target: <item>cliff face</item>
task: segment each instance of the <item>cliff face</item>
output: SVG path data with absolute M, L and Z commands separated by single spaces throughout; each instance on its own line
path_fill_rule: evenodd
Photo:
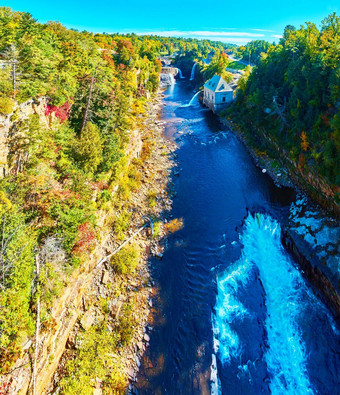
M 78 318 L 83 298 L 98 272 L 96 268 L 97 263 L 105 256 L 107 243 L 110 236 L 111 229 L 106 224 L 109 214 L 102 209 L 97 215 L 97 221 L 101 242 L 90 255 L 86 263 L 73 271 L 71 277 L 67 279 L 67 285 L 63 288 L 62 293 L 54 302 L 50 313 L 49 328 L 40 328 L 40 335 L 38 351 L 37 368 L 36 393 L 43 394 L 51 381 L 60 359 L 64 351 L 67 340 Z M 45 115 L 48 99 L 41 98 L 37 100 L 31 100 L 20 105 L 16 105 L 12 114 L 0 117 L 1 130 L 0 135 L 0 147 L 2 171 L 3 176 L 9 170 L 8 159 L 10 137 L 15 133 L 18 123 L 26 119 L 33 114 L 38 114 L 42 124 L 48 127 L 55 118 L 54 114 Z M 5 394 L 26 394 L 32 386 L 33 339 L 25 339 L 23 349 L 23 356 L 17 360 L 10 373 L 5 376 L 0 377 L 0 394 L 2 388 L 6 388 Z M 134 158 L 138 157 L 142 147 L 141 135 L 138 130 L 134 130 L 129 133 L 129 140 L 126 151 L 126 156 L 129 162 Z
M 79 318 L 69 336 L 64 353 L 61 359 L 52 384 L 47 393 L 53 393 L 61 387 L 64 389 L 66 385 L 75 380 L 73 374 L 69 372 L 69 366 L 87 366 L 85 360 L 80 358 L 82 344 L 86 343 L 87 334 L 105 322 L 104 328 L 107 333 L 119 333 L 121 329 L 116 325 L 123 318 L 127 307 L 132 305 L 133 334 L 131 340 L 117 349 L 109 349 L 109 358 L 126 379 L 130 379 L 130 388 L 133 393 L 132 386 L 143 354 L 149 343 L 152 319 L 149 315 L 153 305 L 152 298 L 157 291 L 154 283 L 150 277 L 148 261 L 150 254 L 161 257 L 165 246 L 166 221 L 169 221 L 168 214 L 171 207 L 171 199 L 166 195 L 165 191 L 172 161 L 165 153 L 170 154 L 174 148 L 174 144 L 162 137 L 163 123 L 158 120 L 158 114 L 161 108 L 161 100 L 156 100 L 156 107 L 147 118 L 146 130 L 141 132 L 144 148 L 147 141 L 151 142 L 153 147 L 147 160 L 143 161 L 140 187 L 133 192 L 131 197 L 132 225 L 129 234 L 133 235 L 137 224 L 143 224 L 146 218 L 153 218 L 154 224 L 154 232 L 151 237 L 151 228 L 147 228 L 136 235 L 130 243 L 131 247 L 136 246 L 141 250 L 141 259 L 136 271 L 130 273 L 126 276 L 117 275 L 111 263 L 107 262 L 99 268 L 83 299 Z M 115 390 L 107 384 L 103 378 L 96 376 L 94 388 L 96 394 L 111 393 Z M 111 249 L 118 246 L 117 240 L 113 236 L 110 240 Z M 156 195 L 155 203 L 150 206 L 150 190 Z M 108 374 L 112 371 L 112 365 L 109 361 L 105 367 Z M 103 311 L 103 300 L 108 302 L 107 309 Z M 144 156 L 142 148 L 140 157 Z M 125 392 L 117 390 L 117 394 Z
M 132 342 L 127 351 L 124 363 L 126 377 L 132 378 L 137 367 L 137 353 L 142 353 L 147 345 L 148 336 L 143 331 L 151 304 L 148 299 L 153 291 L 149 282 L 147 265 L 148 251 L 154 249 L 159 255 L 157 237 L 150 239 L 144 232 L 135 240 L 143 252 L 142 266 L 136 274 L 136 278 L 127 279 L 126 295 L 120 295 L 117 304 L 111 294 L 117 294 L 121 281 L 109 263 L 97 267 L 99 261 L 119 245 L 112 230 L 112 212 L 102 208 L 97 214 L 97 228 L 100 233 L 100 244 L 92 251 L 87 260 L 68 277 L 60 295 L 55 299 L 51 309 L 49 321 L 40 327 L 36 376 L 36 394 L 45 394 L 57 385 L 63 374 L 64 365 L 68 358 L 67 350 L 74 345 L 74 340 L 80 324 L 83 328 L 94 324 L 90 313 L 95 306 L 89 307 L 90 299 L 97 307 L 103 297 L 109 299 L 112 310 L 109 314 L 118 315 L 123 303 L 131 298 L 131 293 L 135 296 L 136 289 L 140 289 L 138 309 L 134 314 L 138 319 L 138 328 Z M 143 165 L 142 183 L 136 196 L 132 198 L 133 225 L 143 226 L 146 217 L 156 216 L 169 210 L 171 202 L 166 196 L 164 190 L 169 172 L 169 159 L 164 153 L 170 153 L 172 148 L 160 136 L 163 129 L 162 124 L 157 118 L 161 107 L 161 100 L 159 99 L 144 120 L 145 127 L 128 132 L 129 140 L 125 152 L 128 165 L 137 162 Z M 10 372 L 0 378 L 0 394 L 3 387 L 6 394 L 25 394 L 32 390 L 32 368 L 34 357 L 34 338 L 25 340 L 22 357 L 16 361 Z M 46 100 L 45 103 L 25 105 L 24 118 L 33 113 L 39 113 L 41 119 L 48 125 L 50 120 L 45 114 Z M 148 204 L 150 189 L 157 189 L 157 196 L 162 196 L 162 199 L 156 199 L 156 206 L 150 211 Z M 143 159 L 146 144 L 154 146 L 151 157 L 147 160 Z M 118 184 L 117 188 L 113 188 L 112 199 L 116 199 Z M 15 124 L 10 122 L 7 130 L 14 130 Z M 44 247 L 42 244 L 40 251 L 40 256 Z M 56 371 L 59 373 L 53 378 Z M 134 232 L 133 227 L 129 232 Z M 152 185 L 156 181 L 157 185 Z
M 296 185 L 309 194 L 320 206 L 333 213 L 336 217 L 340 217 L 340 206 L 336 200 L 336 196 L 340 193 L 340 188 L 330 184 L 318 174 L 313 171 L 312 169 L 307 166 L 301 167 L 290 159 L 288 154 L 283 147 L 280 146 L 271 138 L 267 134 L 264 130 L 256 130 L 257 137 L 262 140 L 265 144 L 276 152 L 275 158 L 282 166 L 284 168 L 288 170 L 289 175 Z
M 288 224 L 284 233 L 283 231 L 283 243 L 296 259 L 302 268 L 304 274 L 308 279 L 321 293 L 339 320 L 340 318 L 340 274 L 338 265 L 340 261 L 340 225 L 338 221 L 330 216 L 322 209 L 308 200 L 305 196 L 298 194 L 296 201 L 291 206 Z
M 319 293 L 324 302 L 330 307 L 338 322 L 340 322 L 340 300 L 338 279 L 334 279 L 334 273 L 329 267 L 325 266 L 316 255 L 311 256 L 310 252 L 310 248 L 304 240 L 297 237 L 294 231 L 287 229 L 282 233 L 282 243 L 287 250 L 291 253 L 294 258 L 298 263 L 302 270 L 303 274 Z
M 12 114 L 5 115 L 0 113 L 0 178 L 7 174 L 8 170 L 8 164 L 9 142 L 10 138 L 17 130 L 18 123 L 26 119 L 31 115 L 38 114 L 41 122 L 46 126 L 49 126 L 55 115 L 51 115 L 45 116 L 48 100 L 46 97 L 42 97 L 34 100 L 32 99 L 21 104 L 15 103 L 15 104 Z
M 301 268 L 304 275 L 325 302 L 331 309 L 336 317 L 340 320 L 340 273 L 338 267 L 340 259 L 340 228 L 338 219 L 330 214 L 339 213 L 339 207 L 334 200 L 334 196 L 338 191 L 335 187 L 331 187 L 320 177 L 311 171 L 303 171 L 289 159 L 286 152 L 263 131 L 256 131 L 262 138 L 277 154 L 275 164 L 271 158 L 260 156 L 255 142 L 249 143 L 246 135 L 237 125 L 225 120 L 226 125 L 235 131 L 245 144 L 258 166 L 266 170 L 276 184 L 288 187 L 300 188 L 313 198 L 316 204 L 309 200 L 306 196 L 298 191 L 296 201 L 291 205 L 290 213 L 282 233 L 282 243 L 295 259 Z M 276 167 L 279 162 L 281 167 Z
M 43 394 L 50 382 L 64 350 L 69 335 L 77 320 L 83 295 L 88 288 L 96 273 L 94 269 L 96 264 L 103 253 L 101 246 L 96 249 L 88 260 L 86 268 L 83 267 L 78 270 L 74 271 L 68 285 L 63 291 L 62 295 L 55 301 L 51 313 L 51 328 L 47 331 L 42 330 L 39 342 L 37 366 L 37 382 L 36 386 L 38 394 Z M 24 356 L 18 360 L 12 370 L 12 374 L 2 378 L 0 382 L 8 384 L 7 394 L 26 394 L 31 384 L 31 360 L 32 356 L 30 348 L 32 341 L 28 340 L 27 345 L 24 351 Z M 103 237 L 105 241 L 108 235 Z

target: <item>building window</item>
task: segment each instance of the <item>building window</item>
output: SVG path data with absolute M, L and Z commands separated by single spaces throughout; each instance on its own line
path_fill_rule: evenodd
M 223 97 L 222 101 L 225 102 L 226 101 L 226 97 Z

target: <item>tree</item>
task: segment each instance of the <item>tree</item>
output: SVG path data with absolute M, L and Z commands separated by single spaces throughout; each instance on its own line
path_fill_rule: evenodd
M 33 318 L 30 310 L 31 284 L 33 279 L 34 265 L 34 259 L 33 248 L 36 242 L 36 237 L 29 227 L 25 225 L 25 219 L 19 208 L 8 199 L 4 192 L 0 192 L 0 227 L 1 231 L 0 242 L 0 318 L 1 325 L 0 336 L 0 373 L 4 373 L 9 370 L 15 361 L 21 354 L 23 340 L 29 335 L 33 334 L 34 327 Z
M 312 167 L 315 173 L 325 178 L 331 186 L 338 186 L 340 181 L 338 174 L 340 151 L 340 118 L 339 114 L 340 84 L 340 18 L 334 12 L 323 20 L 321 32 L 314 24 L 309 22 L 297 29 L 289 24 L 285 29 L 280 44 L 270 46 L 265 56 L 261 56 L 260 60 L 249 76 L 245 75 L 239 80 L 238 89 L 242 92 L 229 111 L 239 121 L 254 141 L 261 142 L 269 152 L 272 147 L 263 141 L 262 130 L 266 130 L 266 136 L 282 149 L 279 154 L 284 159 L 284 151 L 296 165 L 303 169 L 305 163 Z
M 237 55 L 242 59 L 248 63 L 253 63 L 257 64 L 260 62 L 261 54 L 266 53 L 270 47 L 272 45 L 268 42 L 263 40 L 254 40 L 244 45 L 246 46 L 241 46 L 238 48 Z
M 213 57 L 211 62 L 203 71 L 204 80 L 208 80 L 214 76 L 215 74 L 219 75 L 223 78 L 228 82 L 230 82 L 232 78 L 231 74 L 225 71 L 226 67 L 227 68 L 230 61 L 228 57 L 225 53 L 220 53 L 218 54 L 217 54 Z
M 251 72 L 251 67 L 249 66 L 248 65 L 245 69 L 243 74 L 241 78 L 239 79 L 238 84 L 238 90 L 242 91 L 244 93 L 246 89 L 247 83 L 247 81 Z
M 15 44 L 11 43 L 9 47 L 7 47 L 5 51 L 1 53 L 3 60 L 4 58 L 3 62 L 5 62 L 10 70 L 10 74 L 12 82 L 12 87 L 13 93 L 15 96 L 18 87 L 17 82 L 18 76 L 18 72 L 17 70 L 19 62 L 18 57 L 19 59 L 19 52 Z
M 82 132 L 78 141 L 75 145 L 75 153 L 74 153 L 76 160 L 84 171 L 87 173 L 95 173 L 99 165 L 102 161 L 103 157 L 103 151 L 102 142 L 99 129 L 94 123 L 88 122 L 84 128 Z
M 302 147 L 303 151 L 307 151 L 309 147 L 309 144 L 307 139 L 307 135 L 305 131 L 302 131 L 301 136 L 301 149 Z

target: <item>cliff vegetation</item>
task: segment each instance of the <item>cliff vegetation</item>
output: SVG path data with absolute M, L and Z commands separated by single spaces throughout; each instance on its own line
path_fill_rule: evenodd
M 226 115 L 237 123 L 241 130 L 246 133 L 248 141 L 261 153 L 282 162 L 290 168 L 292 175 L 296 174 L 303 184 L 321 203 L 327 201 L 338 212 L 340 179 L 339 169 L 340 148 L 340 19 L 334 12 L 324 19 L 319 30 L 315 24 L 309 22 L 299 28 L 287 26 L 278 45 L 271 45 L 267 52 L 262 53 L 261 58 L 251 72 L 248 70 L 240 82 L 236 100 Z

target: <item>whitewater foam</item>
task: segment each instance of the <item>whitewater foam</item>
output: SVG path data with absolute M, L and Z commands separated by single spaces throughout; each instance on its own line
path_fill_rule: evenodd
M 233 265 L 230 271 L 227 272 L 217 278 L 217 286 L 218 290 L 216 300 L 215 315 L 213 318 L 213 325 L 215 337 L 215 352 L 219 352 L 219 357 L 222 363 L 230 362 L 232 356 L 237 357 L 241 351 L 240 347 L 239 338 L 236 332 L 232 329 L 232 325 L 238 320 L 242 320 L 244 316 L 248 313 L 246 309 L 237 297 L 237 292 L 240 285 L 245 285 L 247 281 L 252 265 L 249 261 L 245 260 L 244 262 L 240 260 Z
M 253 216 L 249 214 L 245 222 L 244 232 L 240 235 L 240 240 L 243 247 L 240 259 L 228 270 L 217 278 L 217 286 L 218 290 L 215 309 L 216 313 L 213 319 L 214 335 L 218 344 L 218 356 L 222 364 L 230 363 L 232 357 L 237 357 L 241 355 L 242 347 L 236 328 L 238 322 L 242 322 L 246 316 L 250 315 L 240 301 L 238 291 L 241 286 L 247 288 L 250 273 L 256 266 L 259 272 L 259 276 L 265 293 L 265 304 L 267 312 L 265 323 L 267 334 L 267 349 L 264 355 L 270 377 L 270 389 L 273 394 L 309 394 L 313 393 L 306 369 L 307 357 L 299 326 L 299 316 L 303 308 L 302 298 L 307 294 L 306 286 L 302 277 L 282 247 L 280 237 L 281 230 L 277 221 L 266 215 L 260 214 Z

